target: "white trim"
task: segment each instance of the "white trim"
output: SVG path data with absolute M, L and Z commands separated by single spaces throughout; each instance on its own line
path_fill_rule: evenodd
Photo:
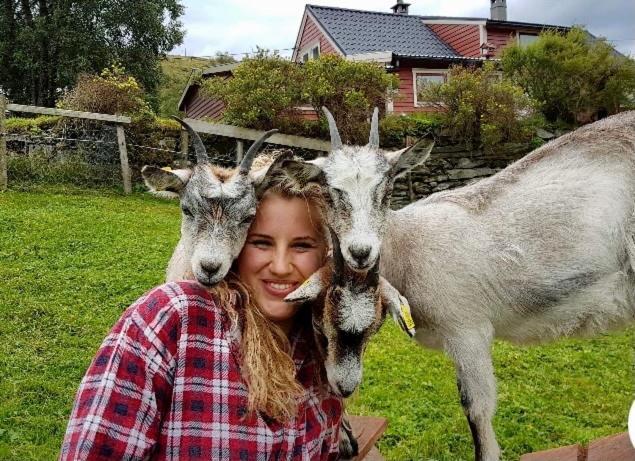
M 483 52 L 482 48 L 483 44 L 487 43 L 487 30 L 485 26 L 486 25 L 481 24 L 479 27 L 480 37 L 480 41 L 479 48 L 482 56 Z
M 464 20 L 442 19 L 422 19 L 423 24 L 435 24 L 458 25 L 480 25 L 485 26 L 487 21 L 483 20 Z
M 297 55 L 299 54 L 299 50 L 298 49 L 301 37 L 304 30 L 307 16 L 308 12 L 306 11 L 306 7 L 305 5 L 305 10 L 301 23 L 300 28 L 297 35 L 293 53 L 292 54 L 291 60 L 294 62 L 298 61 L 297 60 Z
M 417 68 L 412 68 L 413 90 L 413 99 L 414 107 L 425 107 L 424 103 L 420 105 L 417 100 L 417 92 L 416 78 L 417 74 L 427 73 L 434 74 L 443 74 L 446 78 L 447 82 L 448 69 L 439 69 Z

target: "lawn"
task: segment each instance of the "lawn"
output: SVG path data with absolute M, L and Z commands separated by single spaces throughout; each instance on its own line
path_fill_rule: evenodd
M 113 193 L 71 190 L 63 192 L 9 192 L 0 194 L 0 389 L 0 460 L 43 460 L 56 459 L 77 385 L 107 331 L 127 306 L 148 289 L 162 281 L 167 262 L 178 237 L 180 216 L 177 204 L 138 194 L 127 198 Z M 522 453 L 589 440 L 626 430 L 627 413 L 633 398 L 633 347 L 634 329 L 589 340 L 568 340 L 546 346 L 523 348 L 497 342 L 494 353 L 500 401 L 494 424 L 506 460 L 517 460 Z M 419 348 L 388 320 L 367 350 L 363 386 L 349 402 L 351 413 L 386 416 L 389 420 L 388 431 L 380 443 L 381 452 L 390 460 L 451 460 L 472 459 L 472 442 L 457 396 L 453 367 L 444 354 Z

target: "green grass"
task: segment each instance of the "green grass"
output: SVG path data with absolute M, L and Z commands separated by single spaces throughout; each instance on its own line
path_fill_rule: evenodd
M 92 357 L 108 330 L 126 307 L 148 289 L 162 281 L 169 256 L 177 240 L 180 216 L 177 204 L 139 194 L 127 197 L 103 191 L 88 192 L 70 188 L 58 193 L 44 187 L 38 192 L 9 192 L 0 194 L 0 437 L 0 460 L 43 460 L 56 459 L 77 386 Z M 633 397 L 633 349 L 634 329 L 589 340 L 568 340 L 542 347 L 520 348 L 497 342 L 494 352 L 499 392 L 498 411 L 494 422 L 505 460 L 516 460 L 522 453 L 590 440 L 625 430 L 628 410 Z M 472 459 L 472 442 L 457 396 L 453 366 L 443 354 L 419 348 L 388 321 L 367 350 L 363 386 L 349 402 L 351 413 L 381 415 L 389 418 L 389 427 L 379 447 L 388 460 L 451 460 Z

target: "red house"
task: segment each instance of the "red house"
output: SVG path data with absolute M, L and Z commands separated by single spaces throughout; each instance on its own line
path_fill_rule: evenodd
M 406 114 L 418 111 L 435 110 L 417 101 L 417 89 L 429 82 L 446 81 L 449 66 L 460 64 L 477 64 L 489 59 L 495 59 L 507 43 L 527 44 L 534 40 L 542 30 L 553 29 L 565 32 L 569 27 L 508 21 L 506 0 L 491 0 L 490 18 L 445 17 L 409 15 L 409 4 L 401 0 L 397 0 L 390 13 L 358 10 L 310 5 L 306 5 L 295 44 L 292 60 L 300 63 L 316 58 L 321 54 L 338 54 L 347 59 L 381 63 L 388 72 L 397 73 L 400 83 L 397 98 L 387 104 L 386 113 Z M 179 105 L 179 110 L 185 111 L 188 117 L 198 118 L 205 117 L 218 118 L 223 114 L 217 103 L 198 95 L 197 87 L 188 85 Z M 204 76 L 219 75 L 229 75 L 226 65 L 218 69 L 212 68 L 207 70 Z M 308 119 L 316 116 L 312 111 L 305 114 Z

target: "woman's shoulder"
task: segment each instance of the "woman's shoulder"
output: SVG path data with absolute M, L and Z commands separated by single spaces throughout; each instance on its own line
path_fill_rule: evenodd
M 147 332 L 161 335 L 164 331 L 173 341 L 185 324 L 193 322 L 216 323 L 224 323 L 226 313 L 215 301 L 212 295 L 207 288 L 194 281 L 180 281 L 178 282 L 169 282 L 158 286 L 147 292 L 128 308 L 121 320 L 129 319 Z

